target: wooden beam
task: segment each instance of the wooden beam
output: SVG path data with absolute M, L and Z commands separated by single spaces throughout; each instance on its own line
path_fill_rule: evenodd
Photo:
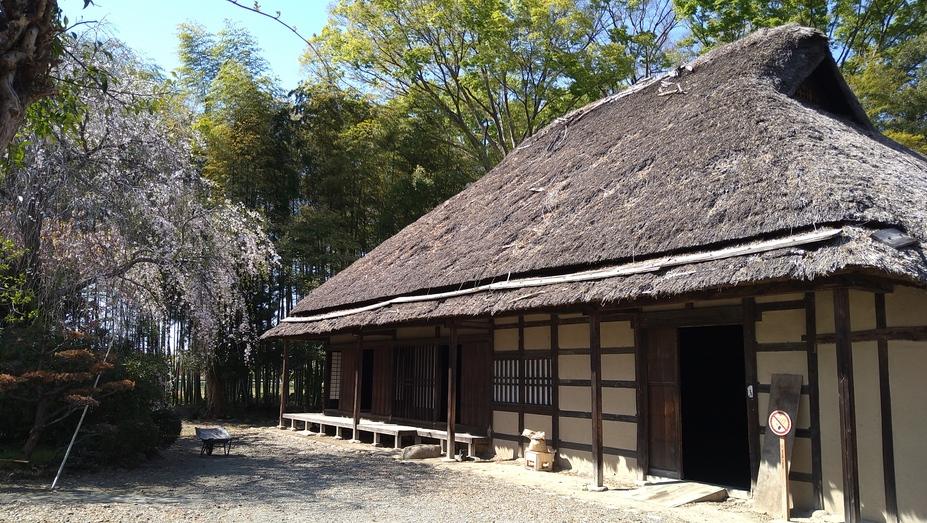
M 838 288 L 834 292 L 834 306 L 839 413 L 842 460 L 844 506 L 844 516 L 846 523 L 857 523 L 861 522 L 860 513 L 859 482 L 853 375 L 853 369 L 849 293 L 848 288 Z
M 432 381 L 432 423 L 438 423 L 441 389 L 440 385 L 441 381 L 440 356 L 440 343 L 442 343 L 441 336 L 441 326 L 435 326 L 435 333 L 434 338 L 436 341 L 433 350 Z
M 458 350 L 457 327 L 456 322 L 451 322 L 449 326 L 448 381 L 447 408 L 447 453 L 446 458 L 454 461 L 456 442 L 455 436 L 456 422 L 457 383 L 457 367 Z
M 289 382 L 288 379 L 288 341 L 283 342 L 281 373 L 280 382 L 280 398 L 279 413 L 278 428 L 284 428 L 284 423 L 283 416 L 285 413 L 286 404 L 288 397 Z
M 551 331 L 550 335 L 551 353 L 551 404 L 553 411 L 551 419 L 551 439 L 555 448 L 559 448 L 559 411 L 560 407 L 559 402 L 559 355 L 560 351 L 559 344 L 559 315 L 553 314 L 551 320 Z
M 883 471 L 887 522 L 899 522 L 899 517 L 897 501 L 894 451 L 893 442 L 893 431 L 888 352 L 888 340 L 884 338 L 878 340 L 878 356 L 880 399 Z M 875 293 L 875 302 L 876 324 L 877 329 L 885 329 L 887 325 L 887 319 L 884 293 Z
M 631 323 L 634 331 L 636 398 L 636 406 L 638 422 L 637 427 L 637 463 L 640 473 L 640 480 L 646 480 L 649 469 L 649 414 L 647 390 L 647 370 L 645 348 L 645 335 L 637 318 Z
M 822 466 L 822 452 L 820 418 L 820 407 L 817 346 L 816 339 L 816 310 L 815 293 L 807 292 L 804 297 L 805 307 L 806 334 L 809 402 L 810 413 L 812 484 L 816 509 L 824 509 L 824 500 Z
M 912 341 L 923 341 L 927 340 L 927 326 L 908 326 L 906 327 L 885 327 L 853 332 L 850 335 L 850 341 L 870 341 L 889 340 Z M 817 338 L 818 343 L 835 343 L 836 338 L 836 334 L 819 334 Z
M 742 299 L 742 313 L 744 344 L 745 380 L 748 390 L 744 392 L 747 405 L 747 426 L 751 481 L 751 492 L 756 486 L 760 462 L 760 448 L 758 402 L 757 354 L 756 327 L 756 304 L 753 297 Z
M 639 318 L 640 325 L 645 328 L 651 327 L 677 326 L 675 327 L 709 325 L 718 325 L 739 324 L 743 322 L 743 310 L 741 306 L 718 306 L 714 307 L 692 308 L 673 310 L 644 312 Z
M 517 426 L 518 434 L 522 434 L 525 428 L 524 414 L 525 416 L 524 407 L 526 404 L 526 385 L 525 376 L 526 372 L 525 353 L 525 320 L 523 314 L 518 314 L 518 338 L 517 342 L 518 364 L 518 404 L 520 407 L 517 413 Z M 519 451 L 521 456 L 524 456 L 524 437 L 519 443 Z
M 796 310 L 804 308 L 805 302 L 803 299 L 775 302 L 769 302 L 757 303 L 756 306 L 757 317 L 761 319 L 764 312 L 771 311 Z
M 592 488 L 597 489 L 604 489 L 604 475 L 602 410 L 600 333 L 599 310 L 594 308 L 590 313 L 590 357 L 592 413 L 592 446 L 594 481 Z

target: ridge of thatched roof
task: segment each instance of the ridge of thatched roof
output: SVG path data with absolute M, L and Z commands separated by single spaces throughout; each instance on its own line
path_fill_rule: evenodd
M 482 179 L 434 209 L 309 294 L 291 312 L 295 315 L 312 315 L 398 296 L 475 286 L 520 275 L 554 274 L 670 254 L 702 250 L 810 229 L 820 225 L 889 224 L 901 228 L 921 242 L 927 241 L 927 161 L 876 133 L 837 70 L 824 35 L 812 29 L 791 25 L 757 32 L 737 42 L 719 48 L 666 75 L 591 104 L 561 118 L 520 145 Z M 846 259 L 846 269 L 868 259 L 876 269 L 911 279 L 924 274 L 891 257 L 884 262 L 870 259 L 875 247 L 858 248 L 865 256 Z M 751 281 L 828 272 L 797 267 L 777 271 L 771 262 L 765 275 L 759 258 L 752 266 Z M 618 299 L 622 291 L 598 294 L 582 292 L 574 295 L 597 300 Z M 433 305 L 448 314 L 448 304 L 460 298 Z M 522 299 L 518 307 L 538 300 Z M 478 309 L 461 305 L 460 312 Z M 823 247 L 814 252 L 837 252 Z M 742 280 L 728 277 L 728 285 Z

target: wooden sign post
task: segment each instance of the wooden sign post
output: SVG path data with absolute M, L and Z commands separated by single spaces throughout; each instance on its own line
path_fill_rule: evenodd
M 779 410 L 775 410 L 769 415 L 767 426 L 771 433 L 779 437 L 780 461 L 780 468 L 782 476 L 783 494 L 783 516 L 785 521 L 789 521 L 789 498 L 788 461 L 786 449 L 787 437 L 792 429 L 792 421 L 790 416 L 785 411 Z

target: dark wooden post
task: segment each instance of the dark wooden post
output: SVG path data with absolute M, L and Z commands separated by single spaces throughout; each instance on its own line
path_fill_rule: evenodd
M 288 393 L 289 385 L 287 368 L 288 364 L 288 341 L 283 340 L 282 362 L 280 382 L 281 383 L 280 392 L 280 398 L 279 413 L 278 428 L 284 428 L 284 421 L 283 416 L 285 412 L 286 403 L 288 398 Z
M 525 349 L 524 318 L 524 314 L 518 314 L 518 340 L 517 344 L 518 358 L 517 362 L 518 368 L 518 394 L 517 431 L 519 443 L 519 455 L 525 457 L 525 451 L 524 438 L 520 437 L 525 429 L 524 417 L 524 407 L 526 403 L 526 372 Z
M 551 390 L 552 421 L 551 426 L 552 430 L 551 441 L 556 449 L 560 447 L 559 430 L 560 421 L 559 416 L 560 407 L 559 404 L 559 317 L 556 313 L 551 315 L 551 331 L 550 335 L 551 355 L 551 381 L 552 385 Z
M 820 407 L 819 390 L 816 317 L 816 305 L 814 292 L 808 292 L 804 295 L 806 323 L 806 343 L 810 410 L 812 485 L 815 507 L 823 510 L 824 504 L 822 461 L 822 450 L 820 424 Z
M 354 384 L 353 407 L 352 437 L 351 441 L 355 442 L 359 441 L 358 432 L 358 427 L 360 415 L 360 405 L 361 385 L 360 381 L 361 369 L 363 363 L 362 344 L 362 336 L 358 335 L 356 343 L 356 350 L 354 372 Z
M 886 522 L 899 522 L 896 486 L 894 447 L 892 431 L 892 415 L 888 352 L 888 339 L 880 336 L 878 343 L 878 354 L 879 374 L 882 440 L 883 466 L 883 475 L 885 488 Z M 881 330 L 887 328 L 885 293 L 875 293 L 876 328 Z
M 751 492 L 756 486 L 760 462 L 760 442 L 759 429 L 757 360 L 756 322 L 757 317 L 755 299 L 749 297 L 742 300 L 745 374 L 745 382 L 750 391 L 744 391 L 747 408 L 747 418 L 748 450 L 750 463 L 751 481 Z
M 637 422 L 637 463 L 642 481 L 646 481 L 649 471 L 649 409 L 647 371 L 647 363 L 645 349 L 645 335 L 641 325 L 641 316 L 637 313 L 632 324 L 634 331 L 634 345 L 636 392 Z
M 589 490 L 601 491 L 605 489 L 604 485 L 603 432 L 602 422 L 601 383 L 600 313 L 598 309 L 593 309 L 590 313 L 590 357 L 592 412 L 592 448 L 594 471 L 594 481 Z
M 448 380 L 447 409 L 447 452 L 446 459 L 453 461 L 455 454 L 456 441 L 455 443 L 457 388 L 457 367 L 458 351 L 457 328 L 456 323 L 451 322 L 449 326 Z
M 860 523 L 860 508 L 854 392 L 849 293 L 847 288 L 834 289 L 834 306 L 838 392 L 844 498 L 845 523 Z

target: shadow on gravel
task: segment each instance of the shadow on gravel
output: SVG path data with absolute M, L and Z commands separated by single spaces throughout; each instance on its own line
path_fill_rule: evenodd
M 437 476 L 435 469 L 427 464 L 397 461 L 394 454 L 376 450 L 367 450 L 317 441 L 301 441 L 293 434 L 252 434 L 242 435 L 229 456 L 199 456 L 199 442 L 192 436 L 184 435 L 160 457 L 134 470 L 118 470 L 65 477 L 57 491 L 49 491 L 45 485 L 0 485 L 0 500 L 7 495 L 22 496 L 35 502 L 108 504 L 113 503 L 151 503 L 181 505 L 257 500 L 263 503 L 285 503 L 298 498 L 307 503 L 321 497 L 330 503 L 341 487 L 376 489 L 397 497 L 417 495 L 429 490 Z M 344 506 L 360 505 L 347 498 L 337 500 Z M 456 473 L 445 470 L 442 475 Z

